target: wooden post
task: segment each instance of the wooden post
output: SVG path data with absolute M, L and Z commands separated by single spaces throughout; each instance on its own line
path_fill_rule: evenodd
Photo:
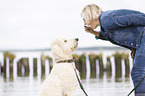
M 29 76 L 30 71 L 29 66 L 29 58 L 22 58 L 21 61 L 24 66 L 25 72 L 24 76 L 26 77 Z
M 101 78 L 102 78 L 104 74 L 104 69 L 103 60 L 102 53 L 98 55 L 97 54 L 97 58 L 99 61 L 99 73 L 100 71 L 99 76 Z
M 110 60 L 110 56 L 108 56 L 107 59 L 106 69 L 107 73 L 107 77 L 110 78 L 112 75 L 112 65 Z
M 89 56 L 90 68 L 91 73 L 90 76 L 92 78 L 96 78 L 96 63 L 97 55 L 93 54 L 90 54 Z
M 86 58 L 85 54 L 83 54 L 80 56 L 76 54 L 73 54 L 73 57 L 75 61 L 76 67 L 80 73 L 81 78 L 84 79 L 86 78 Z
M 129 77 L 130 71 L 130 69 L 129 58 L 126 58 L 125 61 L 125 77 Z
M 48 59 L 49 63 L 49 71 L 50 73 L 53 66 L 53 61 L 51 57 L 47 56 L 44 58 Z
M 37 58 L 33 58 L 33 75 L 34 77 L 37 76 Z
M 0 64 L 0 74 L 2 74 L 2 70 L 1 61 Z
M 53 62 L 52 58 L 49 58 L 49 69 L 51 73 L 51 70 L 53 66 Z
M 4 63 L 3 68 L 4 76 L 5 80 L 7 76 L 6 71 L 7 63 L 6 65 L 7 62 L 6 61 L 7 57 L 4 56 Z
M 7 59 L 9 56 L 9 52 L 7 51 L 3 53 L 4 57 L 4 63 L 3 67 L 4 77 L 6 80 L 7 76 L 6 70 L 7 64 Z
M 41 78 L 44 79 L 45 77 L 45 57 L 43 53 L 41 55 Z
M 122 53 L 122 58 L 124 59 L 125 65 L 125 77 L 129 77 L 130 71 L 130 67 L 129 58 L 129 54 Z
M 25 64 L 23 65 L 26 65 L 25 70 L 26 76 L 29 76 L 30 71 L 29 64 L 29 58 L 25 58 Z
M 7 62 L 8 57 L 9 59 L 9 64 L 8 68 L 9 66 L 9 71 L 10 79 L 13 80 L 13 61 L 16 56 L 12 53 L 7 51 L 3 53 L 4 57 L 4 67 L 3 65 L 1 72 L 2 70 L 4 72 L 4 76 L 5 80 L 7 76 L 6 77 L 7 72 L 6 74 L 7 70 L 6 72 Z
M 81 75 L 82 79 L 86 79 L 86 55 L 84 54 L 82 54 L 79 59 L 79 62 L 81 65 L 80 69 L 81 67 Z
M 120 53 L 116 52 L 113 56 L 114 56 L 115 62 L 115 77 L 118 78 L 122 77 L 122 67 L 121 63 L 122 57 Z
M 18 61 L 17 62 L 17 76 L 20 77 L 22 76 L 22 64 L 20 60 Z
M 13 63 L 14 59 L 16 56 L 12 53 L 10 53 L 9 56 L 9 68 L 10 80 L 13 80 Z

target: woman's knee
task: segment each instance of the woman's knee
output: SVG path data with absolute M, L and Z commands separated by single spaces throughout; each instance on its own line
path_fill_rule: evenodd
M 145 71 L 142 70 L 132 69 L 131 76 L 134 83 L 134 87 L 138 86 L 135 90 L 135 94 L 141 94 L 141 93 L 145 94 L 145 78 L 144 80 L 145 76 Z M 143 96 L 141 95 L 135 95 L 138 96 Z

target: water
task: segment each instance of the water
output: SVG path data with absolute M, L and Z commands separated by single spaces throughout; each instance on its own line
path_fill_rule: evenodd
M 5 80 L 2 75 L 1 73 L 0 75 L 0 96 L 38 96 L 38 93 L 41 85 L 44 80 L 45 79 L 41 79 L 40 61 L 40 57 L 42 52 L 15 52 L 16 56 L 17 56 L 14 60 L 14 76 L 12 80 L 10 79 L 9 78 L 9 72 L 7 72 L 7 76 L 8 76 Z M 127 96 L 127 95 L 133 88 L 133 84 L 131 78 L 125 78 L 124 75 L 125 75 L 124 68 L 124 64 L 122 64 L 122 77 L 117 79 L 116 80 L 115 75 L 114 62 L 113 57 L 111 57 L 112 67 L 112 77 L 108 78 L 107 77 L 105 72 L 104 75 L 104 76 L 100 78 L 99 77 L 97 73 L 97 77 L 94 79 L 90 79 L 90 71 L 89 69 L 90 67 L 87 59 L 87 78 L 84 80 L 82 80 L 84 87 L 89 96 Z M 23 57 L 29 58 L 30 65 L 30 73 L 29 77 L 17 77 L 16 64 L 16 63 L 21 57 L 25 58 Z M 38 58 L 38 75 L 37 77 L 33 77 L 33 72 L 31 69 L 33 69 L 32 66 L 33 62 L 33 58 Z M 116 52 L 114 50 L 110 50 L 108 51 L 103 51 L 103 60 L 104 64 L 106 64 L 106 57 L 109 56 L 110 56 Z M 86 53 L 86 55 L 91 54 L 89 53 L 94 53 L 98 54 L 102 52 L 102 51 L 77 51 L 73 53 L 75 53 L 79 54 Z M 85 96 L 83 92 L 80 88 L 79 85 L 75 92 L 75 96 Z M 2 66 L 3 64 L 3 55 L 4 54 L 0 53 L 0 59 Z M 51 56 L 50 52 L 44 52 L 44 56 L 45 55 Z M 132 61 L 130 57 L 129 56 L 130 62 L 130 68 L 132 68 Z M 47 66 L 46 72 L 46 76 L 47 76 L 49 72 L 48 68 Z M 130 96 L 134 96 L 133 92 Z M 130 52 L 122 50 L 124 51 L 121 52 Z M 46 61 L 46 65 L 48 62 L 49 61 Z
M 133 89 L 133 85 L 131 79 L 129 78 L 121 78 L 117 80 L 114 79 L 116 78 L 108 78 L 108 80 L 105 76 L 101 79 L 102 78 L 90 79 L 82 80 L 84 87 L 89 96 L 127 96 L 128 93 Z M 1 77 L 0 78 L 0 96 L 38 96 L 38 93 L 41 85 L 43 81 L 41 78 L 27 77 L 18 77 L 11 81 L 9 79 L 5 80 Z M 83 92 L 80 88 L 79 85 L 75 92 L 75 96 L 85 96 Z M 130 96 L 134 96 L 133 92 Z

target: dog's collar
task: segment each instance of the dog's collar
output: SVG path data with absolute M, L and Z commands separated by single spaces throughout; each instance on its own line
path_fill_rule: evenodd
M 71 59 L 67 60 L 59 61 L 56 63 L 70 63 L 74 62 L 74 59 Z

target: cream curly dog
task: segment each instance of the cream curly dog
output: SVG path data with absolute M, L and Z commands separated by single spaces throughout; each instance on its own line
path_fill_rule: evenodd
M 77 38 L 73 39 L 58 38 L 53 41 L 51 45 L 51 49 L 53 58 L 56 63 L 53 67 L 50 74 L 49 75 L 45 80 L 42 85 L 40 92 L 40 96 L 74 96 L 74 92 L 78 85 L 78 83 L 76 75 L 74 70 L 75 66 L 75 63 L 73 62 L 72 61 L 73 58 L 71 54 L 73 51 L 77 49 L 78 44 L 78 40 Z M 78 72 L 77 70 L 77 73 L 79 76 Z

